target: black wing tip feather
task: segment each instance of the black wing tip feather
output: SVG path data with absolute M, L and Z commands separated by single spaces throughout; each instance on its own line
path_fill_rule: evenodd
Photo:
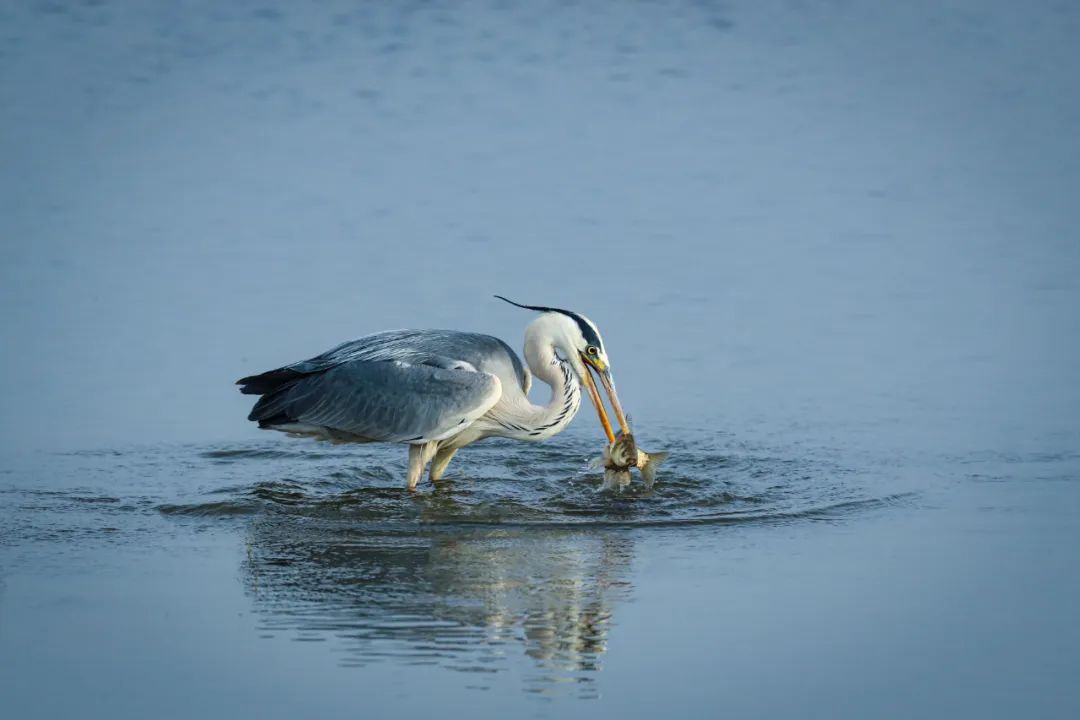
M 241 386 L 240 390 L 242 394 L 261 395 L 272 393 L 289 383 L 304 376 L 304 373 L 286 368 L 280 368 L 259 374 L 245 377 L 238 380 L 236 384 Z
M 248 415 L 248 420 L 258 422 L 260 428 L 295 422 L 295 418 L 291 417 L 287 409 L 287 388 L 282 388 L 282 391 L 266 394 L 259 398 Z
M 296 422 L 296 420 L 283 413 L 274 416 L 259 418 L 253 413 L 247 418 L 252 421 L 257 421 L 260 429 L 272 428 L 276 426 L 288 424 Z

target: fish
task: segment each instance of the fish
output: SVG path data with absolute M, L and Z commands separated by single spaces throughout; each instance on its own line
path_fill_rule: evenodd
M 604 468 L 604 481 L 601 490 L 621 490 L 628 486 L 632 479 L 630 469 L 637 466 L 642 476 L 646 490 L 651 489 L 655 483 L 657 467 L 669 457 L 670 453 L 666 452 L 649 453 L 638 447 L 632 435 L 620 432 L 609 446 L 605 448 L 603 456 L 594 460 L 590 465 L 595 469 Z

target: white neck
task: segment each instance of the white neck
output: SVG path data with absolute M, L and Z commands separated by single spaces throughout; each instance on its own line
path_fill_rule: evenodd
M 542 315 L 527 326 L 524 347 L 525 360 L 534 377 L 551 386 L 552 392 L 549 402 L 545 405 L 535 405 L 516 386 L 508 394 L 504 386 L 503 399 L 509 401 L 500 410 L 497 422 L 501 425 L 500 434 L 518 439 L 539 441 L 548 438 L 564 429 L 576 415 L 580 406 L 580 384 L 569 363 L 556 356 L 551 330 Z

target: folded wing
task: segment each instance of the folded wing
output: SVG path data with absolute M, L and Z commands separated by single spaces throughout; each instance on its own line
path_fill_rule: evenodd
M 377 442 L 423 442 L 446 439 L 458 433 L 489 410 L 501 396 L 501 383 L 495 375 L 475 371 L 469 363 L 441 358 L 428 358 L 428 364 L 389 360 L 380 361 L 348 360 L 324 367 L 314 364 L 303 367 L 291 366 L 241 380 L 244 393 L 263 394 L 248 417 L 263 427 L 342 440 Z

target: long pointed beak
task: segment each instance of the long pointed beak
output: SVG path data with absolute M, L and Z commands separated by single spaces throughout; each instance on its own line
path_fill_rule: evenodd
M 582 375 L 582 379 L 585 385 L 596 410 L 606 435 L 609 443 L 615 442 L 615 436 L 603 402 L 600 396 L 590 371 L 591 366 L 587 362 L 585 371 Z
M 613 379 L 609 370 L 600 372 L 600 378 L 608 395 L 610 401 L 623 435 L 627 436 L 631 435 L 631 433 L 626 417 L 616 392 Z
M 630 435 L 630 429 L 616 391 L 610 370 L 606 368 L 602 369 L 593 364 L 592 360 L 586 356 L 581 356 L 587 368 L 583 378 L 593 403 L 596 408 L 609 442 L 614 442 L 615 436 L 602 399 L 593 380 L 591 371 L 596 371 L 600 378 L 615 413 L 616 419 L 623 434 Z

